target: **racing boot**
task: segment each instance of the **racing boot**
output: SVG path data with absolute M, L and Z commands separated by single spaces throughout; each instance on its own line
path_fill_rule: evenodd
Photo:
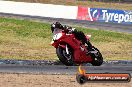
M 91 43 L 88 41 L 85 43 L 88 45 L 87 50 L 88 48 L 88 52 L 86 52 L 86 55 L 94 54 L 96 56 L 98 52 L 99 51 L 94 48 L 96 47 L 93 47 Z

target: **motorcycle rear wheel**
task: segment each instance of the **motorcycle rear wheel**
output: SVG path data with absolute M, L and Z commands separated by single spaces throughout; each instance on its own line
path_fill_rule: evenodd
M 94 55 L 96 54 L 91 54 L 93 61 L 90 63 L 94 66 L 101 66 L 103 62 L 103 58 L 102 55 L 98 49 L 94 47 L 94 49 L 98 51 L 98 55 L 97 53 L 98 56 Z
M 67 66 L 73 66 L 74 65 L 72 52 L 70 48 L 69 47 L 70 51 L 69 49 L 69 54 L 67 56 L 66 50 L 64 48 L 60 47 L 59 46 L 56 50 L 56 53 L 60 61 Z

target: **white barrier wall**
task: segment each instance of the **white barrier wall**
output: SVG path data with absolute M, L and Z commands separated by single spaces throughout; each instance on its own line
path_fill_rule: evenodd
M 132 24 L 132 11 L 120 10 L 109 9 L 99 8 L 92 8 L 80 6 L 71 6 L 57 5 L 49 4 L 33 3 L 20 2 L 6 1 L 0 1 L 0 13 L 5 13 L 18 14 L 22 15 L 37 16 L 45 17 L 58 18 L 70 19 L 83 20 L 91 21 L 102 22 L 108 22 L 117 23 L 128 24 Z
M 76 6 L 70 6 L 56 5 L 48 4 L 32 3 L 18 2 L 8 1 L 0 1 L 0 12 L 5 13 L 19 14 L 24 15 L 37 16 L 46 17 L 59 18 L 72 19 L 76 19 L 78 10 L 78 7 Z

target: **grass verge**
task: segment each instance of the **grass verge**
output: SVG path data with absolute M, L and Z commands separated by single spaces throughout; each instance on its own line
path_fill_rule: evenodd
M 47 59 L 56 59 L 54 60 L 58 59 L 55 52 L 55 48 L 53 48 L 50 44 L 51 38 L 52 40 L 52 35 L 50 31 L 50 24 L 36 22 L 25 20 L 10 19 L 4 18 L 0 18 L 0 59 L 33 59 L 31 60 L 38 59 L 36 60 L 42 59 L 40 60 Z M 82 28 L 78 27 L 76 28 L 82 31 L 86 33 L 84 34 L 90 34 L 92 35 L 91 42 L 98 48 L 99 48 L 103 55 L 106 60 L 131 60 L 132 56 L 132 34 L 119 33 L 101 30 L 97 30 Z

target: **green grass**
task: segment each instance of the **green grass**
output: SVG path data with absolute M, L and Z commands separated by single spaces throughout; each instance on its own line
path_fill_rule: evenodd
M 20 2 L 18 1 L 25 2 L 33 2 L 38 3 L 53 4 L 67 5 L 71 5 L 75 6 L 79 5 L 84 6 L 96 8 L 108 8 L 117 9 L 128 10 L 132 10 L 132 4 L 130 3 L 116 3 L 108 2 L 110 3 L 100 2 L 92 2 L 87 0 L 85 1 L 81 0 L 83 1 L 79 0 L 7 0 L 10 1 L 16 1 Z
M 54 60 L 58 59 L 55 52 L 55 48 L 50 45 L 51 39 L 52 39 L 52 35 L 50 31 L 50 24 L 43 23 L 30 21 L 26 20 L 9 19 L 5 18 L 0 18 L 0 59 L 41 59 L 41 60 L 46 59 Z M 107 60 L 119 60 L 131 60 L 132 56 L 132 34 L 119 33 L 101 30 L 96 30 L 78 27 L 76 28 L 82 31 L 86 33 L 84 34 L 90 34 L 92 35 L 91 42 L 98 48 L 99 48 L 102 53 L 104 58 Z

